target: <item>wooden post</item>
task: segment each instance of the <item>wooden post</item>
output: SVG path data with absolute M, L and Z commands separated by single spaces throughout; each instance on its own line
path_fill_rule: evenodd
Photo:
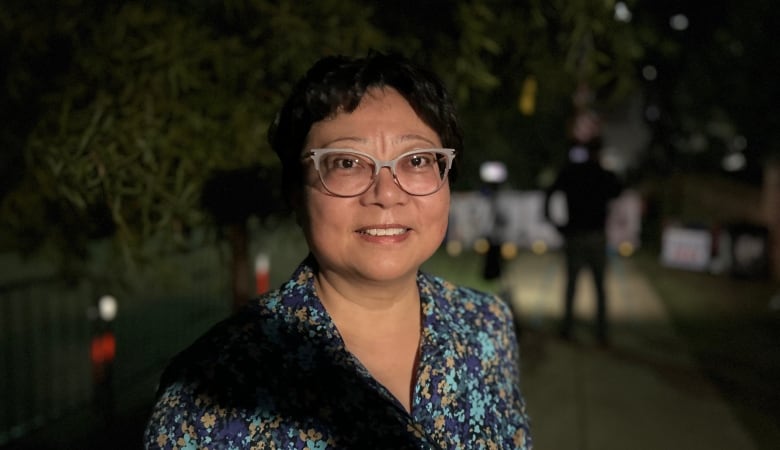
M 228 237 L 231 249 L 231 278 L 233 297 L 233 312 L 247 304 L 250 297 L 252 279 L 250 273 L 250 269 L 248 253 L 249 239 L 247 225 L 246 221 L 228 224 Z
M 769 234 L 769 249 L 770 271 L 774 280 L 780 280 L 780 160 L 772 160 L 767 163 L 765 167 L 763 190 L 764 213 Z

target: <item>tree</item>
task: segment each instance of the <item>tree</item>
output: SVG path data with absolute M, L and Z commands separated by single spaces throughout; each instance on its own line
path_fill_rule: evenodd
M 254 2 L 254 11 L 228 10 L 229 1 L 222 11 L 223 28 L 232 21 L 249 21 L 245 13 L 252 12 L 258 21 L 238 35 L 216 29 L 202 17 L 141 3 L 130 3 L 101 12 L 100 17 L 59 9 L 63 26 L 47 38 L 59 42 L 71 53 L 63 72 L 54 74 L 60 88 L 43 98 L 41 112 L 26 142 L 27 169 L 45 198 L 64 200 L 77 211 L 84 211 L 93 205 L 106 205 L 123 239 L 133 240 L 164 228 L 177 234 L 202 221 L 197 207 L 201 185 L 211 171 L 254 164 L 273 165 L 273 158 L 264 143 L 265 130 L 294 76 L 313 58 L 334 48 L 376 44 L 377 34 L 368 27 L 344 28 L 336 21 L 326 21 L 316 30 L 301 12 L 267 2 Z M 344 2 L 318 2 L 325 11 L 307 11 L 310 16 L 322 15 Z
M 306 3 L 288 1 L 126 2 L 118 5 L 78 0 L 71 2 L 10 2 L 1 15 L 3 56 L 8 63 L 3 99 L 11 105 L 3 111 L 23 110 L 21 117 L 12 117 L 2 134 L 14 172 L 21 173 L 3 187 L 0 198 L 4 233 L 29 251 L 53 242 L 68 267 L 85 258 L 88 239 L 112 235 L 131 261 L 143 252 L 152 237 L 168 236 L 155 241 L 185 246 L 189 231 L 212 221 L 201 206 L 202 188 L 215 174 L 238 173 L 248 167 L 275 167 L 276 160 L 265 143 L 266 128 L 292 84 L 315 59 L 331 53 L 361 54 L 372 48 L 395 50 L 406 45 L 421 48 L 413 35 L 400 36 L 395 47 L 371 21 L 373 8 L 356 2 L 336 0 Z M 247 230 L 241 220 L 228 225 L 240 234 Z M 246 196 L 242 201 L 250 203 L 268 199 Z
M 657 140 L 649 155 L 654 168 L 664 172 L 684 170 L 724 174 L 720 166 L 725 155 L 742 153 L 747 161 L 744 168 L 727 175 L 752 184 L 760 183 L 763 166 L 780 155 L 780 126 L 777 115 L 767 112 L 774 111 L 778 88 L 775 81 L 780 74 L 777 62 L 780 57 L 780 51 L 770 38 L 769 28 L 779 14 L 772 2 L 756 0 L 746 4 L 718 1 L 701 4 L 694 2 L 658 2 L 647 8 L 642 20 L 655 29 L 658 36 L 666 35 L 663 45 L 656 45 L 646 58 L 644 63 L 655 65 L 658 73 L 658 79 L 647 83 L 648 102 L 660 112 L 658 120 L 653 122 Z M 689 26 L 682 30 L 672 30 L 669 25 L 670 17 L 683 12 L 689 19 Z
M 85 243 L 97 233 L 84 233 L 84 226 L 100 216 L 107 225 L 103 234 L 113 234 L 132 261 L 152 236 L 167 235 L 163 242 L 186 243 L 187 231 L 209 222 L 201 206 L 201 188 L 212 173 L 256 165 L 274 167 L 275 158 L 265 143 L 266 128 L 292 83 L 315 58 L 334 51 L 357 53 L 379 46 L 384 38 L 363 17 L 370 12 L 345 1 L 326 1 L 303 5 L 296 2 L 174 2 L 159 4 L 133 2 L 101 7 L 101 2 L 75 1 L 64 4 L 14 3 L 2 12 L 4 55 L 11 69 L 6 76 L 5 100 L 14 105 L 31 104 L 20 128 L 3 130 L 14 157 L 16 171 L 23 154 L 23 173 L 1 193 L 3 226 L 15 238 L 28 236 L 28 250 L 53 240 L 73 266 L 75 256 L 86 257 Z M 267 200 L 247 195 L 242 200 L 249 204 Z
M 479 85 L 483 88 L 460 100 L 467 131 L 466 141 L 468 165 L 475 166 L 484 158 L 499 159 L 507 163 L 509 170 L 509 181 L 513 186 L 525 189 L 538 188 L 543 181 L 542 175 L 564 157 L 566 145 L 566 124 L 573 112 L 572 97 L 580 84 L 587 84 L 593 93 L 589 106 L 598 111 L 609 111 L 639 89 L 637 66 L 652 45 L 653 31 L 646 26 L 617 21 L 615 17 L 615 2 L 533 0 L 526 2 L 487 1 L 468 2 L 469 8 L 464 8 L 457 30 L 470 30 L 469 46 L 480 58 L 492 77 Z M 526 93 L 533 103 L 533 109 L 526 114 L 519 110 L 519 103 L 529 80 L 533 81 L 534 91 Z M 479 186 L 477 171 L 473 170 L 470 179 L 463 181 L 470 187 Z M 472 58 L 464 64 L 474 65 Z
M 586 79 L 595 87 L 611 87 L 613 92 L 623 92 L 629 64 L 635 57 L 636 40 L 611 25 L 611 3 L 534 1 L 519 6 L 496 0 L 445 2 L 326 0 L 316 2 L 227 0 L 106 3 L 86 0 L 9 2 L 0 13 L 2 58 L 9 68 L 4 79 L 4 125 L 0 138 L 6 150 L 2 159 L 15 169 L 0 191 L 3 235 L 31 250 L 52 241 L 72 265 L 73 254 L 86 259 L 86 244 L 90 238 L 112 235 L 129 256 L 141 254 L 152 236 L 165 236 L 155 242 L 186 246 L 189 231 L 215 221 L 201 206 L 202 189 L 213 176 L 254 167 L 275 167 L 276 160 L 265 143 L 266 128 L 293 82 L 320 56 L 335 53 L 360 54 L 371 48 L 401 52 L 434 67 L 455 94 L 469 130 L 467 142 L 481 154 L 514 160 L 524 177 L 550 159 L 550 151 L 516 153 L 516 144 L 557 127 L 576 80 Z M 518 114 L 515 100 L 522 79 L 531 73 L 541 80 L 535 122 Z M 477 161 L 466 152 L 465 165 Z M 247 196 L 243 201 L 250 203 L 261 200 Z
M 666 45 L 656 46 L 645 61 L 657 67 L 658 79 L 647 83 L 647 101 L 658 113 L 658 119 L 653 121 L 654 141 L 648 150 L 647 172 L 667 176 L 671 173 L 701 173 L 758 190 L 763 185 L 762 196 L 765 202 L 762 213 L 730 220 L 757 221 L 753 217 L 761 215 L 760 225 L 768 226 L 770 251 L 775 278 L 780 277 L 780 218 L 777 207 L 780 190 L 776 181 L 780 172 L 780 122 L 775 111 L 780 94 L 776 80 L 780 77 L 780 49 L 771 38 L 773 25 L 780 18 L 774 4 L 766 0 L 755 0 L 748 3 L 718 1 L 701 4 L 697 2 L 654 2 L 643 19 L 654 27 L 660 36 L 666 30 Z M 673 31 L 669 26 L 669 17 L 682 12 L 689 18 L 689 27 Z

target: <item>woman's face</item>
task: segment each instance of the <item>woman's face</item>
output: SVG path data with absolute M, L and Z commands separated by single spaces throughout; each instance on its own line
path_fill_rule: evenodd
M 317 260 L 321 271 L 356 281 L 383 282 L 398 280 L 415 275 L 420 265 L 434 253 L 443 240 L 448 222 L 450 191 L 447 183 L 438 191 L 428 196 L 414 196 L 405 192 L 395 183 L 389 168 L 383 168 L 372 186 L 364 193 L 355 197 L 337 197 L 327 192 L 321 184 L 313 163 L 306 161 L 304 170 L 305 176 L 303 202 L 299 211 L 299 217 L 311 251 Z M 314 124 L 308 136 L 305 149 L 324 148 L 349 148 L 369 154 L 381 160 L 390 160 L 410 150 L 424 148 L 441 148 L 442 144 L 438 135 L 418 117 L 407 101 L 393 88 L 370 90 L 353 113 L 342 113 Z

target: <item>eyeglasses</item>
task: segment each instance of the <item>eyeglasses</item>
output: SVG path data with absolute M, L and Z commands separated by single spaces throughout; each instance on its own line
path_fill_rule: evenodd
M 430 195 L 436 192 L 444 185 L 456 153 L 454 149 L 418 149 L 407 152 L 392 160 L 382 161 L 368 154 L 350 149 L 312 149 L 305 154 L 304 158 L 310 157 L 325 189 L 333 195 L 344 197 L 351 197 L 361 195 L 373 185 L 381 169 L 385 167 L 389 168 L 396 183 L 402 190 L 411 195 L 420 196 Z

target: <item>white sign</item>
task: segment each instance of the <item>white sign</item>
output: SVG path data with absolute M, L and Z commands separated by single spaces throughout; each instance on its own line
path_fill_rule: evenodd
M 709 269 L 712 253 L 712 238 L 711 233 L 707 230 L 696 229 L 670 226 L 663 231 L 662 244 L 661 263 L 666 266 L 671 267 L 699 271 L 705 271 Z

